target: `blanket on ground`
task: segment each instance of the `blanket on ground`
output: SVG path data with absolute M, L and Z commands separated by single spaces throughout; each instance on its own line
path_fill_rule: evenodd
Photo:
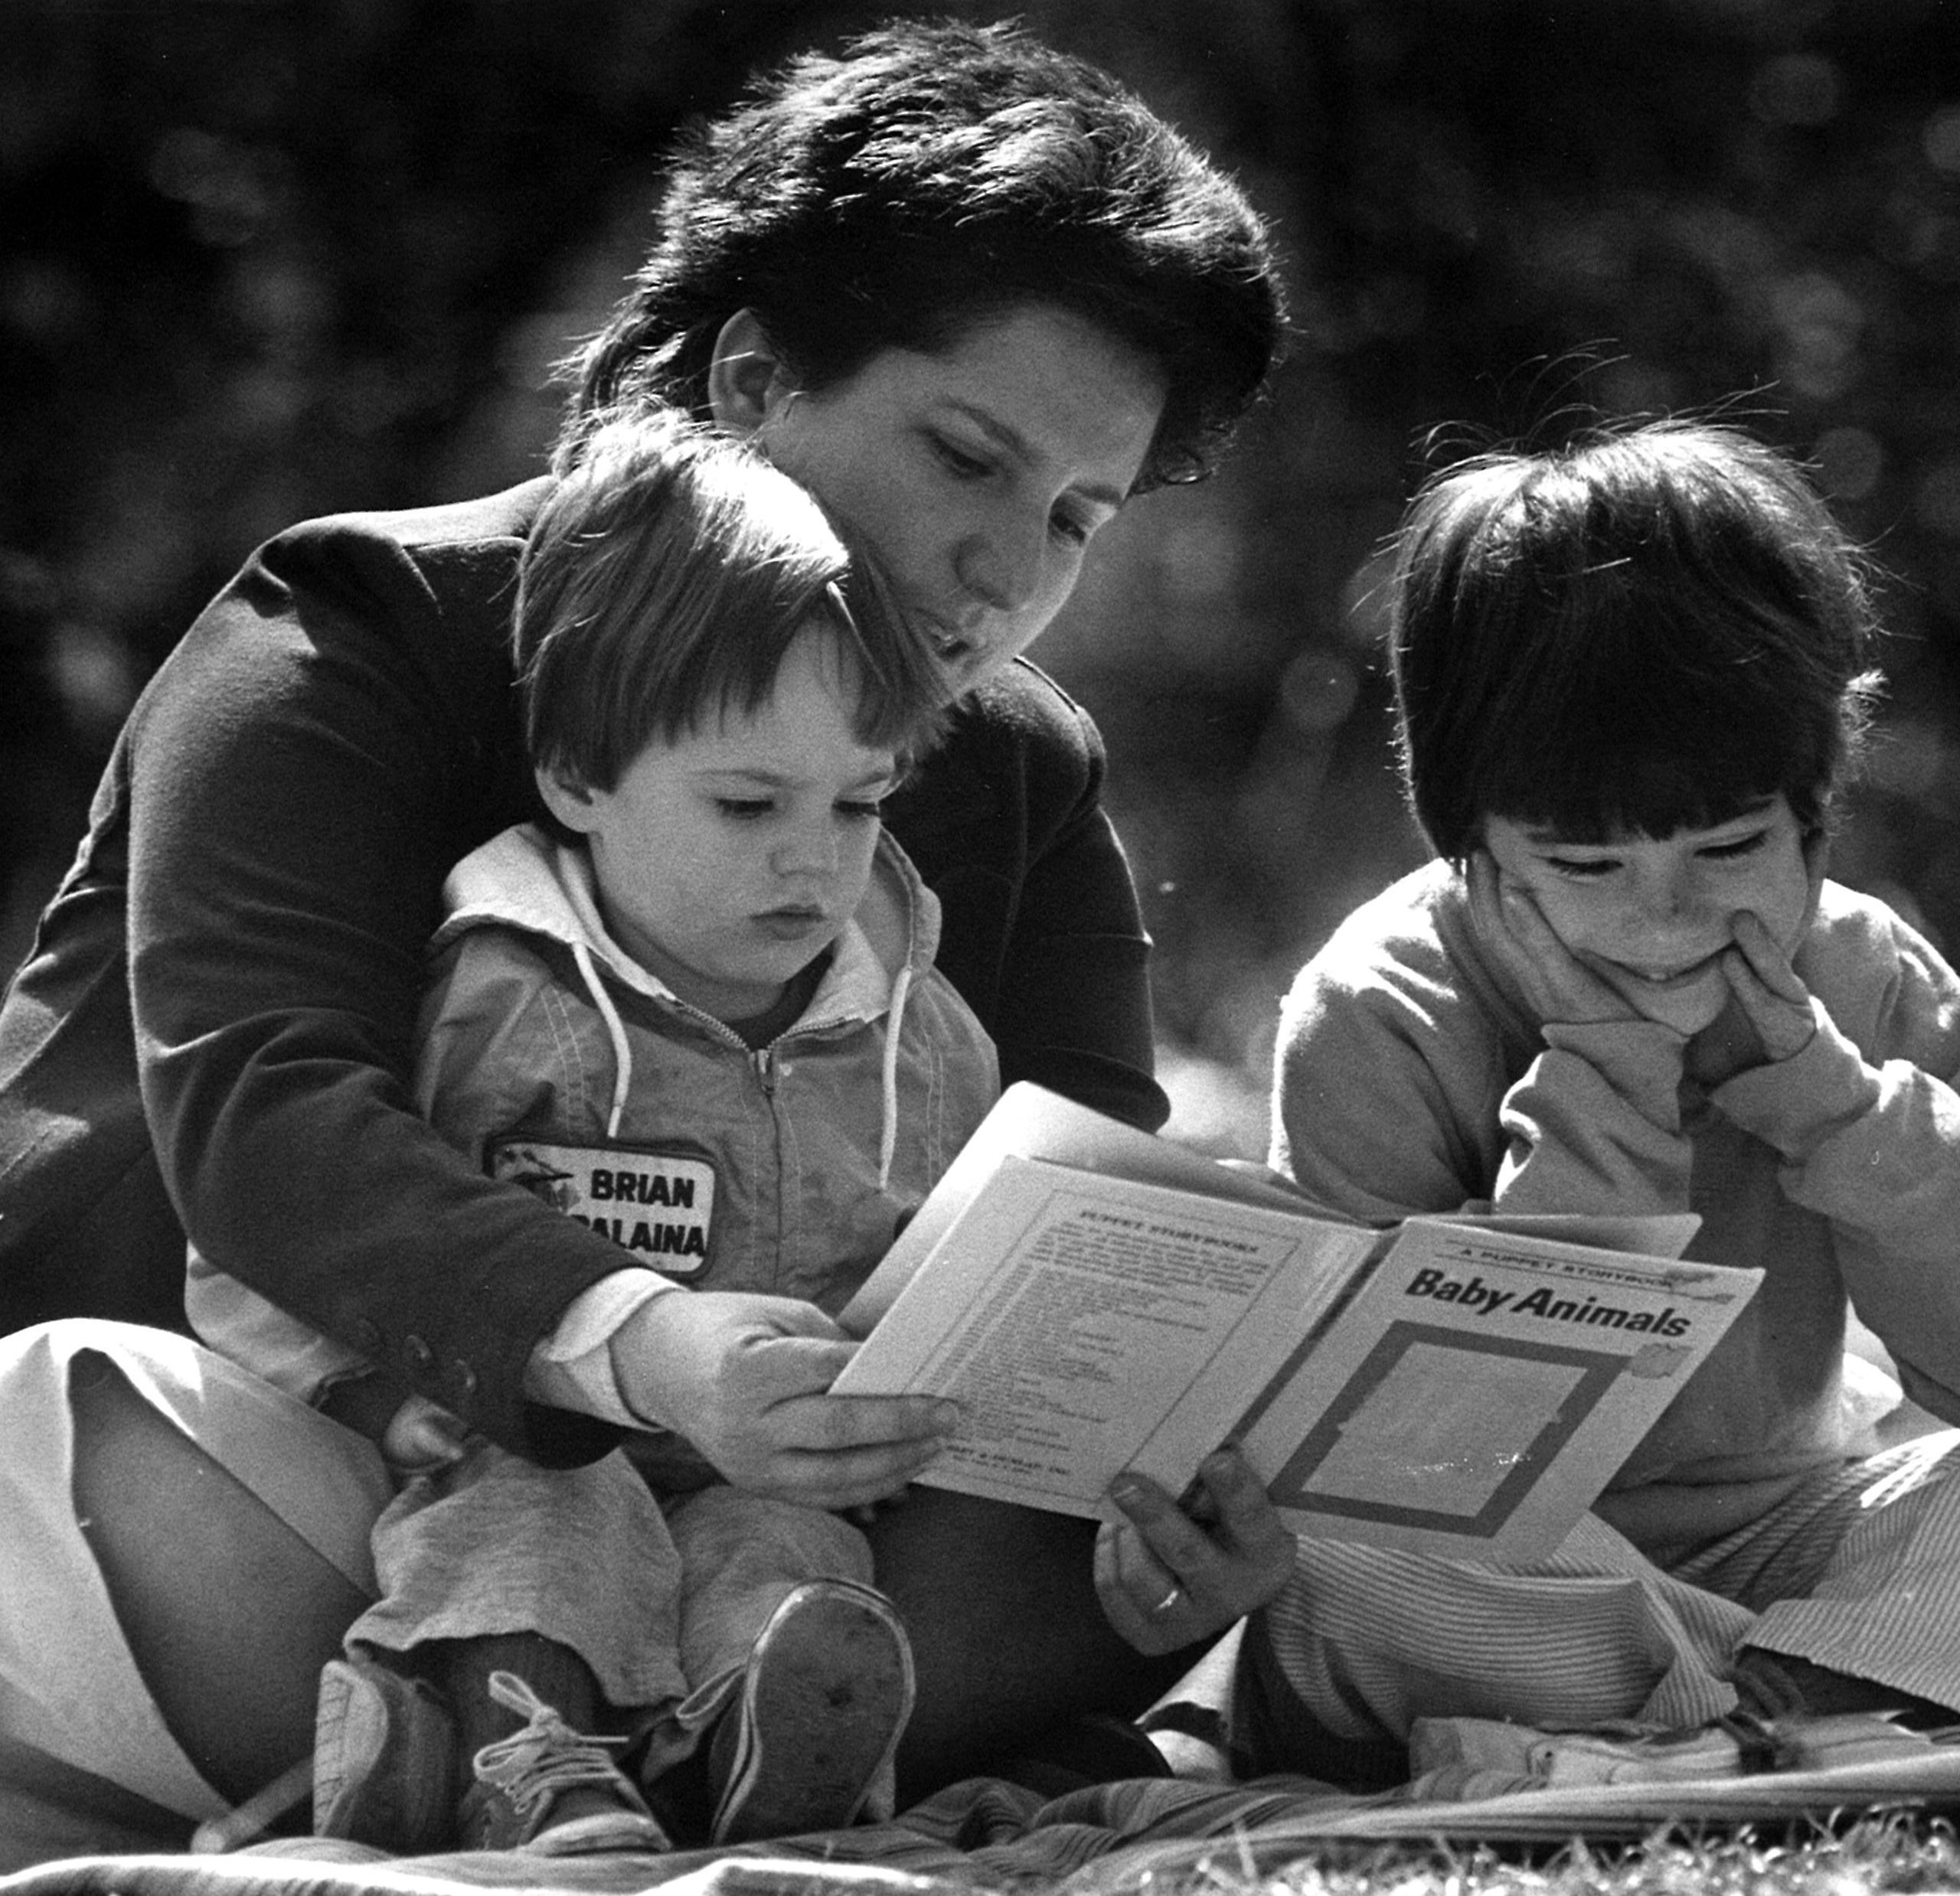
M 1638 1842 L 1673 1828 L 1827 1823 L 1886 1810 L 1949 1814 L 1960 1809 L 1960 1744 L 1939 1741 L 1916 1751 L 1816 1770 L 1680 1781 L 1543 1786 L 1482 1795 L 1488 1780 L 1473 1774 L 1457 1781 L 1453 1797 L 1394 1792 L 1360 1797 L 1305 1778 L 1274 1777 L 1235 1785 L 1153 1778 L 1102 1784 L 1054 1799 L 1004 1780 L 978 1778 L 949 1787 L 889 1822 L 724 1850 L 553 1860 L 510 1854 L 461 1853 L 396 1859 L 358 1845 L 310 1839 L 270 1842 L 230 1855 L 201 1855 L 125 1839 L 0 1875 L 0 1896 L 480 1896 L 487 1891 L 561 1896 L 1142 1896 L 1173 1875 L 1186 1881 L 1261 1875 L 1350 1846 L 1557 1842 L 1573 1836 Z M 0 1826 L 15 1813 L 0 1805 Z

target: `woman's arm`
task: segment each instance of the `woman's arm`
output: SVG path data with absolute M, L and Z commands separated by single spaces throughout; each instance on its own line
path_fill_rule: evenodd
M 407 1091 L 412 1030 L 443 873 L 461 851 L 523 810 L 502 647 L 518 514 L 488 504 L 414 521 L 315 523 L 271 543 L 202 617 L 146 691 L 125 733 L 123 801 L 101 827 L 126 846 L 130 987 L 143 1101 L 163 1175 L 185 1225 L 207 1258 L 507 1444 L 547 1460 L 596 1453 L 608 1434 L 523 1398 L 525 1362 L 569 1300 L 615 1264 L 609 1247 L 520 1194 L 494 1185 L 415 1112 Z

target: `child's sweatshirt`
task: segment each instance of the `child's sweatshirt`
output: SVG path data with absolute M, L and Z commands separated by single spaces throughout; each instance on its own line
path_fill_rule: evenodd
M 1285 1007 L 1278 1051 L 1272 1162 L 1331 1209 L 1370 1222 L 1492 1203 L 1512 1212 L 1699 1212 L 1704 1222 L 1689 1256 L 1766 1271 L 1757 1297 L 1611 1484 L 1597 1511 L 1652 1555 L 1675 1558 L 1753 1519 L 1811 1470 L 1858 1451 L 1842 1385 L 1847 1309 L 1853 1307 L 1891 1350 L 1908 1394 L 1941 1416 L 1960 1421 L 1960 980 L 1927 942 L 1883 904 L 1829 883 L 1794 965 L 1815 998 L 1818 1031 L 1801 1053 L 1705 1090 L 1682 1077 L 1682 1036 L 1645 1021 L 1549 1026 L 1534 1017 L 1474 937 L 1463 879 L 1443 863 L 1415 872 L 1354 912 L 1298 977 Z

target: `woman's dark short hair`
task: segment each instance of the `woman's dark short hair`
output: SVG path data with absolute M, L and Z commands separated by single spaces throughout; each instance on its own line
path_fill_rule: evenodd
M 1261 387 L 1279 352 L 1284 321 L 1282 295 L 1264 226 L 1234 184 L 1109 75 L 1006 26 L 895 21 L 853 42 L 840 57 L 807 54 L 765 80 L 725 116 L 694 126 L 674 158 L 660 210 L 660 235 L 629 294 L 573 366 L 577 383 L 560 458 L 575 457 L 590 411 L 652 396 L 706 418 L 707 380 L 716 338 L 730 316 L 750 308 L 802 385 L 818 390 L 851 375 L 882 349 L 942 350 L 977 324 L 1032 302 L 1054 305 L 1106 328 L 1161 370 L 1169 394 L 1138 488 L 1197 478 Z
M 531 761 L 583 787 L 609 791 L 650 741 L 672 741 L 729 711 L 753 713 L 768 700 L 791 645 L 813 626 L 835 635 L 839 661 L 858 694 L 855 732 L 862 743 L 916 759 L 936 737 L 949 695 L 948 681 L 927 645 L 910 628 L 870 556 L 851 544 L 806 490 L 745 445 L 670 410 L 635 410 L 596 425 L 578 465 L 560 478 L 535 519 L 521 558 L 511 645 Z
M 1439 854 L 1460 862 L 1478 844 L 1485 818 L 1496 814 L 1589 842 L 1713 826 L 1780 791 L 1808 834 L 1824 827 L 1834 795 L 1860 746 L 1878 682 L 1866 666 L 1875 628 L 1867 563 L 1797 465 L 1767 445 L 1726 425 L 1663 421 L 1607 429 L 1559 452 L 1485 453 L 1432 478 L 1413 504 L 1398 536 L 1389 622 L 1404 781 L 1416 817 Z

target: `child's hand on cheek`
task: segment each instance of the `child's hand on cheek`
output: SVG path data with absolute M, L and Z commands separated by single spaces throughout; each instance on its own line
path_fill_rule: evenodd
M 1468 877 L 1471 915 L 1478 936 L 1538 1017 L 1547 1022 L 1573 1023 L 1638 1018 L 1636 1009 L 1576 958 L 1555 934 L 1529 890 L 1504 876 L 1489 852 L 1479 850 L 1469 860 Z
M 1788 1060 L 1802 1051 L 1817 1031 L 1811 993 L 1781 946 L 1756 913 L 1741 910 L 1731 920 L 1733 945 L 1722 955 L 1721 967 L 1738 1007 L 1730 1012 L 1746 1033 L 1731 1036 L 1732 1071 Z M 1753 1037 L 1754 1048 L 1733 1043 Z

